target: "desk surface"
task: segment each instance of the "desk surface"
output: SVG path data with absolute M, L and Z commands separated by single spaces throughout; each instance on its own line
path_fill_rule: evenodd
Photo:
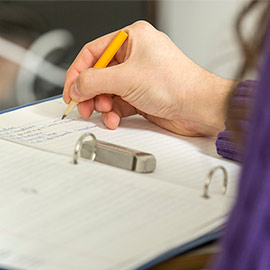
M 218 246 L 216 242 L 214 242 L 203 246 L 199 248 L 175 257 L 163 262 L 156 266 L 151 269 L 153 270 L 205 270 L 209 269 L 209 265 L 215 255 L 217 255 L 218 251 Z

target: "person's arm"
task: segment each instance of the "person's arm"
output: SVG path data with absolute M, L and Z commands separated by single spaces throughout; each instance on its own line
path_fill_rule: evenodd
M 235 86 L 235 82 L 221 78 L 203 69 L 186 56 L 165 34 L 159 31 L 147 22 L 140 21 L 121 29 L 129 35 L 126 41 L 119 50 L 107 68 L 101 69 L 93 69 L 94 64 L 117 33 L 112 33 L 97 39 L 85 45 L 69 69 L 66 74 L 65 86 L 63 94 L 64 101 L 68 104 L 71 99 L 76 102 L 80 102 L 78 109 L 81 115 L 86 118 L 90 117 L 94 110 L 101 112 L 104 124 L 112 130 L 119 126 L 121 118 L 136 114 L 140 114 L 150 121 L 166 129 L 178 134 L 189 136 L 215 136 L 225 128 L 224 124 L 227 113 L 227 106 L 232 88 Z
M 240 83 L 234 89 L 229 108 L 231 111 L 230 115 L 235 115 L 239 117 L 234 120 L 239 127 L 242 131 L 242 140 L 245 140 L 245 136 L 248 132 L 250 124 L 250 112 L 251 112 L 257 86 L 257 81 L 248 80 Z M 226 158 L 241 162 L 242 160 L 243 151 L 242 147 L 238 144 L 240 138 L 236 138 L 235 132 L 233 132 L 234 127 L 230 123 L 230 119 L 225 123 L 226 129 L 218 134 L 216 144 L 217 153 L 222 156 Z M 249 113 L 246 112 L 247 108 Z M 240 143 L 243 145 L 245 143 Z

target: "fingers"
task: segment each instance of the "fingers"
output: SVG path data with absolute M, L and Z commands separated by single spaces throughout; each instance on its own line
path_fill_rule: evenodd
M 67 90 L 63 92 L 63 97 L 64 101 L 68 104 L 70 101 L 71 100 L 70 95 L 70 91 L 67 91 Z M 108 66 L 113 66 L 119 64 L 117 60 L 115 60 L 115 59 L 111 61 Z
M 88 100 L 87 100 L 78 104 L 78 110 L 82 117 L 87 118 L 89 118 L 92 114 L 94 110 L 94 100 L 92 99 Z
M 87 118 L 89 118 L 92 114 L 95 109 L 98 112 L 108 112 L 112 110 L 113 106 L 113 102 L 111 97 L 106 95 L 101 95 L 99 96 L 98 96 L 94 99 L 87 100 L 82 102 L 78 104 L 78 110 L 82 117 Z
M 119 126 L 121 118 L 126 117 L 133 115 L 137 113 L 136 109 L 128 103 L 120 98 L 121 97 L 114 97 L 113 100 L 113 107 L 111 111 L 102 113 L 102 119 L 104 124 L 110 129 L 115 129 Z
M 94 66 L 94 65 L 100 57 L 106 48 L 110 43 L 113 39 L 117 32 L 114 32 L 109 34 L 95 40 L 85 45 L 80 52 L 66 73 L 65 83 L 64 88 L 63 94 L 63 98 L 66 103 L 69 103 L 70 99 L 69 92 L 71 86 L 82 71 Z M 111 61 L 116 61 L 115 58 Z M 123 47 L 122 49 L 118 51 L 123 51 Z M 120 52 L 117 53 L 120 54 Z
M 119 115 L 114 111 L 113 111 L 106 113 L 102 113 L 102 120 L 106 127 L 110 129 L 116 129 L 120 124 L 120 119 L 121 119 Z
M 71 99 L 77 102 L 81 102 L 85 100 L 93 98 L 98 95 L 103 94 L 114 94 L 120 96 L 126 96 L 129 91 L 134 87 L 133 85 L 135 81 L 134 76 L 125 63 L 121 63 L 123 64 L 116 65 L 102 69 L 94 69 L 92 68 L 82 71 L 70 88 L 70 92 L 69 94 Z M 66 95 L 63 96 L 66 98 Z
M 121 118 L 136 114 L 137 114 L 137 110 L 132 106 L 117 96 L 114 97 L 106 95 L 101 95 L 93 99 L 88 100 L 80 103 L 78 106 L 79 113 L 85 118 L 89 118 L 93 112 L 94 108 L 97 111 L 102 113 L 102 119 L 104 124 L 110 129 L 115 129 L 119 126 Z
M 112 96 L 103 94 L 102 95 L 96 96 L 95 99 L 95 110 L 98 112 L 110 112 L 112 110 L 113 106 L 113 101 Z

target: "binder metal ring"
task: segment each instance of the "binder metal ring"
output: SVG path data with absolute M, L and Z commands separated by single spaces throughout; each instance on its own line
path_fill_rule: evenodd
M 91 137 L 92 137 L 93 142 L 91 156 L 89 159 L 93 162 L 96 156 L 97 142 L 97 140 L 94 134 L 90 133 L 86 133 L 82 135 L 81 135 L 77 142 L 76 142 L 74 150 L 73 159 L 73 163 L 76 164 L 78 163 L 78 159 L 79 155 L 81 152 L 82 144 L 85 138 L 90 136 Z
M 205 180 L 204 188 L 204 192 L 203 195 L 205 198 L 209 198 L 209 186 L 215 172 L 219 170 L 222 170 L 223 174 L 223 181 L 222 194 L 225 194 L 227 190 L 228 182 L 228 174 L 226 168 L 222 166 L 219 166 L 212 168 L 209 172 Z

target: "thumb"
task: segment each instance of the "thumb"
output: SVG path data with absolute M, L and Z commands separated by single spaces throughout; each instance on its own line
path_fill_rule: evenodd
M 132 86 L 132 77 L 128 74 L 132 74 L 126 69 L 124 64 L 117 65 L 105 68 L 99 69 L 90 68 L 81 72 L 75 81 L 72 85 L 70 89 L 70 95 L 71 99 L 75 101 L 80 102 L 91 99 L 98 95 L 103 94 L 114 94 L 120 96 L 124 96 Z

